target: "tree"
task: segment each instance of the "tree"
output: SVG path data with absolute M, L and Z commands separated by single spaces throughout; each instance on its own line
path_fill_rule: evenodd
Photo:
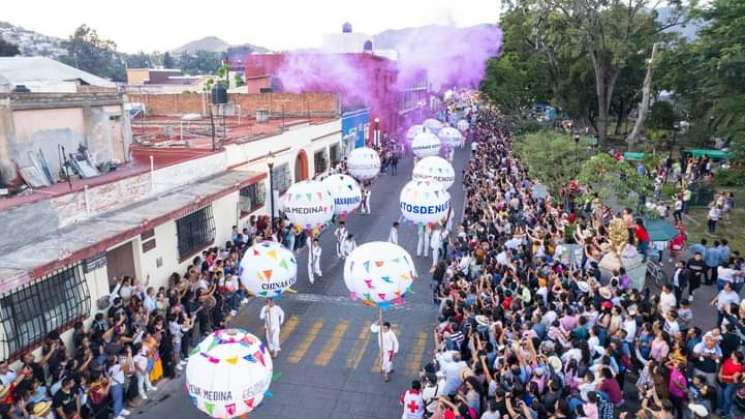
M 639 50 L 648 51 L 656 40 L 662 36 L 662 31 L 681 22 L 683 14 L 680 4 L 672 3 L 672 11 L 664 22 L 658 24 L 656 8 L 660 3 L 649 0 L 590 0 L 586 1 L 566 0 L 516 0 L 511 7 L 523 9 L 524 25 L 530 28 L 530 35 L 537 49 L 547 56 L 550 64 L 545 73 L 553 78 L 557 68 L 562 69 L 562 61 L 573 56 L 586 56 L 589 60 L 592 71 L 597 119 L 593 124 L 601 142 L 605 141 L 607 135 L 611 105 L 618 80 L 626 66 L 639 54 Z
M 143 52 L 144 51 L 139 51 L 138 53 L 129 55 L 126 58 L 127 66 L 133 68 L 149 68 L 153 67 L 152 59 L 150 55 Z
M 17 45 L 6 41 L 0 37 L 0 57 L 12 57 L 17 55 L 21 55 L 21 52 Z
M 171 69 L 176 67 L 176 62 L 169 52 L 165 52 L 162 57 L 162 66 L 165 68 Z
M 652 90 L 652 78 L 657 62 L 657 53 L 659 44 L 655 43 L 653 46 L 651 56 L 648 63 L 648 67 L 643 85 L 642 92 L 643 96 L 638 109 L 638 114 L 632 131 L 633 132 L 625 139 L 630 149 L 637 141 L 640 134 L 648 113 Z
M 193 55 L 186 52 L 179 56 L 178 65 L 185 74 L 196 75 L 215 74 L 218 70 L 221 64 L 221 55 L 218 53 L 199 50 Z
M 640 196 L 649 196 L 653 188 L 651 181 L 647 176 L 639 175 L 632 165 L 624 161 L 617 161 L 607 153 L 599 153 L 583 163 L 578 179 L 582 184 L 589 185 L 604 200 L 615 201 L 626 207 L 634 208 L 638 206 Z
M 110 40 L 100 38 L 96 30 L 92 29 L 85 25 L 81 25 L 68 40 L 63 43 L 64 48 L 67 50 L 67 54 L 60 58 L 64 63 L 99 76 L 117 81 L 124 81 L 126 77 L 124 57 L 116 51 L 116 44 Z

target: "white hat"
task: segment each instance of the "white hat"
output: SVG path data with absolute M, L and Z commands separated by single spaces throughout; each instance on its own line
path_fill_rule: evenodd
M 576 284 L 580 291 L 584 293 L 588 293 L 590 289 L 589 284 L 585 281 L 577 281 Z
M 706 407 L 701 404 L 691 403 L 687 405 L 689 406 L 688 407 L 695 416 L 700 417 L 707 417 L 709 413 Z
M 554 371 L 554 372 L 559 373 L 562 371 L 562 362 L 559 357 L 553 355 L 548 358 L 548 363 Z

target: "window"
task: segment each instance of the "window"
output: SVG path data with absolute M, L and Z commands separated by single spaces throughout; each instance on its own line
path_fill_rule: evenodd
M 175 221 L 177 225 L 178 249 L 181 262 L 182 261 L 192 256 L 214 242 L 215 236 L 215 225 L 211 205 L 210 205 Z
M 341 160 L 342 159 L 341 152 L 340 148 L 338 144 L 334 144 L 329 147 L 329 148 L 331 164 L 332 166 L 336 166 Z M 350 139 L 350 140 L 354 142 L 358 141 L 356 136 Z M 357 146 L 356 145 L 356 144 L 351 147 L 352 149 Z
M 327 156 L 326 149 L 315 151 L 314 156 L 314 162 L 315 174 L 319 174 L 325 172 L 328 168 L 328 160 Z
M 273 175 L 273 188 L 278 191 L 279 195 L 283 194 L 288 190 L 292 183 L 292 176 L 290 170 L 289 163 L 284 163 L 275 166 L 272 171 Z
M 266 197 L 265 184 L 264 181 L 241 188 L 239 194 L 239 204 L 240 217 L 244 217 L 255 211 L 264 205 Z
M 90 314 L 91 306 L 90 293 L 79 263 L 75 265 L 61 270 L 45 278 L 0 297 L 0 318 L 5 338 L 1 341 L 2 349 L 1 359 L 9 359 L 42 341 L 49 332 L 62 330 L 73 322 L 86 317 Z

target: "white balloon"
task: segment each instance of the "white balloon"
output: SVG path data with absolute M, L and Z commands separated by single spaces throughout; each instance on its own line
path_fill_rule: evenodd
M 378 153 L 373 149 L 366 147 L 361 147 L 353 150 L 349 155 L 347 159 L 347 168 L 350 174 L 356 178 L 362 180 L 366 180 L 371 179 L 377 176 L 380 170 L 381 163 Z
M 450 208 L 450 195 L 447 191 L 443 189 L 441 183 L 428 180 L 412 180 L 405 185 L 400 194 L 400 207 L 402 214 L 406 219 L 419 225 L 428 225 L 437 223 L 443 221 L 447 215 Z
M 423 123 L 424 126 L 431 131 L 435 133 L 437 133 L 444 125 L 442 122 L 436 119 L 430 118 L 431 119 L 426 119 Z
M 422 132 L 413 139 L 411 146 L 413 153 L 418 157 L 422 157 L 438 155 L 441 145 L 440 139 L 435 135 L 430 132 Z
M 226 329 L 213 332 L 197 345 L 189 357 L 186 369 L 186 385 L 189 397 L 196 408 L 214 418 L 231 418 L 251 412 L 261 403 L 271 383 L 273 372 L 272 358 L 259 338 L 241 329 Z
M 417 162 L 413 170 L 412 175 L 412 180 L 428 180 L 440 183 L 444 189 L 448 189 L 454 183 L 455 177 L 454 169 L 450 163 L 442 157 L 436 156 L 428 156 Z
M 339 174 L 335 174 L 327 177 L 322 181 L 329 191 L 334 201 L 335 214 L 340 215 L 346 215 L 352 212 L 360 206 L 362 198 L 361 190 L 357 181 L 350 176 Z
M 457 127 L 461 132 L 465 131 L 469 129 L 469 123 L 465 119 L 461 119 L 461 120 L 457 122 Z
M 292 185 L 283 196 L 281 201 L 282 209 L 291 223 L 298 225 L 307 230 L 315 228 L 321 228 L 331 221 L 334 211 L 334 204 L 333 199 L 329 191 L 320 181 L 309 180 L 299 182 Z
M 443 144 L 452 147 L 460 146 L 462 143 L 464 138 L 462 134 L 457 129 L 450 127 L 444 127 L 439 131 L 437 135 L 441 140 Z
M 417 275 L 415 266 L 409 254 L 400 246 L 387 242 L 376 241 L 364 244 L 358 247 L 346 258 L 344 268 L 344 280 L 353 300 L 360 300 L 363 304 L 385 308 L 389 306 L 402 304 L 405 296 Z
M 239 264 L 240 279 L 244 287 L 255 295 L 261 297 L 270 298 L 280 296 L 283 291 L 289 288 L 296 282 L 297 270 L 297 262 L 292 252 L 277 242 L 265 241 L 251 246 L 245 253 Z
M 426 132 L 426 128 L 422 125 L 420 124 L 416 124 L 409 127 L 409 128 L 406 133 L 406 138 L 410 140 L 413 140 L 416 136 L 417 135 L 423 132 Z

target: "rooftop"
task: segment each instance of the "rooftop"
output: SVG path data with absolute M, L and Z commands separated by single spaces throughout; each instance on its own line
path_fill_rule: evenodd
M 39 91 L 49 92 L 60 91 L 69 91 L 68 85 L 73 82 L 78 82 L 85 85 L 115 89 L 117 85 L 110 81 L 51 59 L 44 57 L 0 57 L 0 84 L 4 84 L 11 89 L 17 85 L 26 85 L 32 92 Z

